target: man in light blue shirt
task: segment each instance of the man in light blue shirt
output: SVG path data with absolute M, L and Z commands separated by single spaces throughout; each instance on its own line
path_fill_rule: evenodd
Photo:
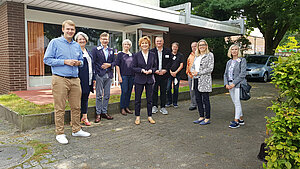
M 68 100 L 71 108 L 71 116 L 72 132 L 72 136 L 76 136 L 87 137 L 91 134 L 82 130 L 81 131 L 80 120 L 80 107 L 81 91 L 80 80 L 78 77 L 78 66 L 83 66 L 83 58 L 81 49 L 79 44 L 72 39 L 75 33 L 75 24 L 72 20 L 67 20 L 63 22 L 62 27 L 63 36 L 52 40 L 50 42 L 45 53 L 44 63 L 50 66 L 53 74 L 52 79 L 52 92 L 54 100 L 55 119 L 56 131 L 56 139 L 59 143 L 67 145 L 68 141 L 64 132 L 64 122 L 65 108 L 66 100 Z

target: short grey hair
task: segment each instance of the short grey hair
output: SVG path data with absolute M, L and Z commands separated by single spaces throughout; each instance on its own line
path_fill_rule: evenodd
M 89 39 L 87 35 L 88 34 L 86 34 L 82 32 L 78 32 L 75 36 L 74 39 L 75 37 L 75 41 L 77 41 L 79 35 L 81 35 L 85 38 L 86 42 L 88 42 L 88 38 Z
M 132 42 L 128 39 L 126 39 L 122 42 L 122 46 L 126 43 L 127 43 L 131 46 L 130 47 L 132 46 Z

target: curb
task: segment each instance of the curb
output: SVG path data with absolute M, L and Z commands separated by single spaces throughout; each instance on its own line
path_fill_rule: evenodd
M 6 120 L 16 125 L 20 130 L 20 131 L 24 131 L 47 125 L 54 124 L 54 112 L 31 115 L 19 115 L 19 114 L 0 104 L 0 113 L 2 117 Z M 109 114 L 116 114 L 120 112 L 119 102 L 115 102 L 117 103 L 112 103 L 108 105 Z M 189 91 L 185 91 L 187 92 L 180 92 L 178 97 L 178 101 L 190 100 L 190 95 Z M 221 87 L 217 88 L 213 88 L 213 90 L 210 94 L 210 97 L 211 96 L 228 92 L 224 87 Z M 95 115 L 95 110 L 96 110 L 95 106 L 88 108 L 88 115 L 89 119 L 93 119 Z M 71 118 L 70 114 L 70 110 L 67 110 L 65 114 L 65 119 L 64 119 L 66 123 L 69 123 Z M 145 108 L 146 106 L 146 100 L 147 99 L 143 98 L 141 104 L 141 108 Z M 134 109 L 134 100 L 132 100 L 131 99 L 129 108 Z M 158 100 L 160 103 L 159 99 Z

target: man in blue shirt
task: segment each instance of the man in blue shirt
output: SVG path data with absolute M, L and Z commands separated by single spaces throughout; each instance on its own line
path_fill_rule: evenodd
M 81 91 L 80 80 L 78 77 L 78 66 L 83 66 L 83 58 L 81 49 L 79 44 L 72 39 L 75 33 L 75 24 L 72 20 L 67 20 L 63 22 L 62 27 L 63 36 L 52 40 L 50 42 L 45 53 L 44 63 L 51 66 L 52 74 L 52 92 L 54 100 L 55 119 L 56 131 L 56 139 L 59 143 L 67 145 L 68 141 L 64 132 L 64 120 L 65 108 L 66 100 L 68 100 L 71 108 L 71 116 L 72 132 L 72 136 L 78 136 L 87 137 L 91 134 L 82 130 L 81 131 L 80 120 L 80 105 Z
M 115 62 L 115 58 L 113 49 L 108 47 L 109 39 L 109 34 L 105 32 L 104 32 L 100 35 L 100 39 L 101 45 L 92 49 L 92 54 L 95 66 L 96 89 L 96 114 L 95 123 L 99 123 L 101 120 L 101 118 L 105 118 L 109 120 L 113 120 L 113 117 L 108 114 L 107 111 L 108 104 L 110 96 L 110 89 L 113 76 L 113 68 L 116 64 Z

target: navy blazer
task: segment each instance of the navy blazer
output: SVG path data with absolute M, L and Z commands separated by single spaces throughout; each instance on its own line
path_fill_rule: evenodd
M 166 73 L 161 77 L 165 78 L 165 79 L 169 77 L 170 73 L 169 72 L 171 65 L 171 54 L 172 54 L 170 49 L 163 47 L 162 54 L 162 69 L 166 69 L 167 71 L 167 73 Z M 158 69 L 159 64 L 158 55 L 158 51 L 156 47 L 154 49 L 153 47 L 150 51 L 154 53 L 155 55 L 157 65 L 156 68 L 158 71 L 159 67 Z
M 113 67 L 116 65 L 115 61 L 115 57 L 114 52 L 112 48 L 108 48 L 108 58 L 106 61 L 105 56 L 105 55 L 103 51 L 103 47 L 102 46 L 98 46 L 93 48 L 91 53 L 92 53 L 94 59 L 95 69 L 95 74 L 100 76 L 101 77 L 105 75 L 105 73 L 108 73 L 109 77 L 109 78 L 113 78 Z M 101 66 L 104 63 L 110 63 L 111 65 L 112 66 L 107 69 L 102 69 Z
M 84 59 L 83 62 L 83 66 L 81 67 L 79 67 L 79 73 L 78 75 L 80 79 L 81 89 L 82 89 L 82 93 L 88 93 L 92 92 L 92 93 L 94 92 L 93 85 L 93 81 L 91 85 L 89 85 L 89 68 L 87 60 L 84 56 L 83 58 Z M 93 56 L 92 56 L 90 51 L 87 50 L 88 53 L 91 58 L 92 64 L 92 70 L 93 74 L 92 81 L 95 80 L 95 75 L 94 77 L 95 70 L 95 66 L 93 60 Z
M 136 84 L 153 84 L 155 81 L 154 77 L 154 73 L 157 69 L 157 65 L 155 57 L 155 55 L 153 52 L 149 51 L 147 65 L 146 63 L 143 56 L 141 51 L 135 54 L 134 53 L 133 66 L 133 71 L 135 72 L 135 76 L 134 81 Z M 151 69 L 152 70 L 152 74 L 149 74 L 147 75 L 141 72 L 143 68 L 144 69 L 146 70 L 146 71 Z

